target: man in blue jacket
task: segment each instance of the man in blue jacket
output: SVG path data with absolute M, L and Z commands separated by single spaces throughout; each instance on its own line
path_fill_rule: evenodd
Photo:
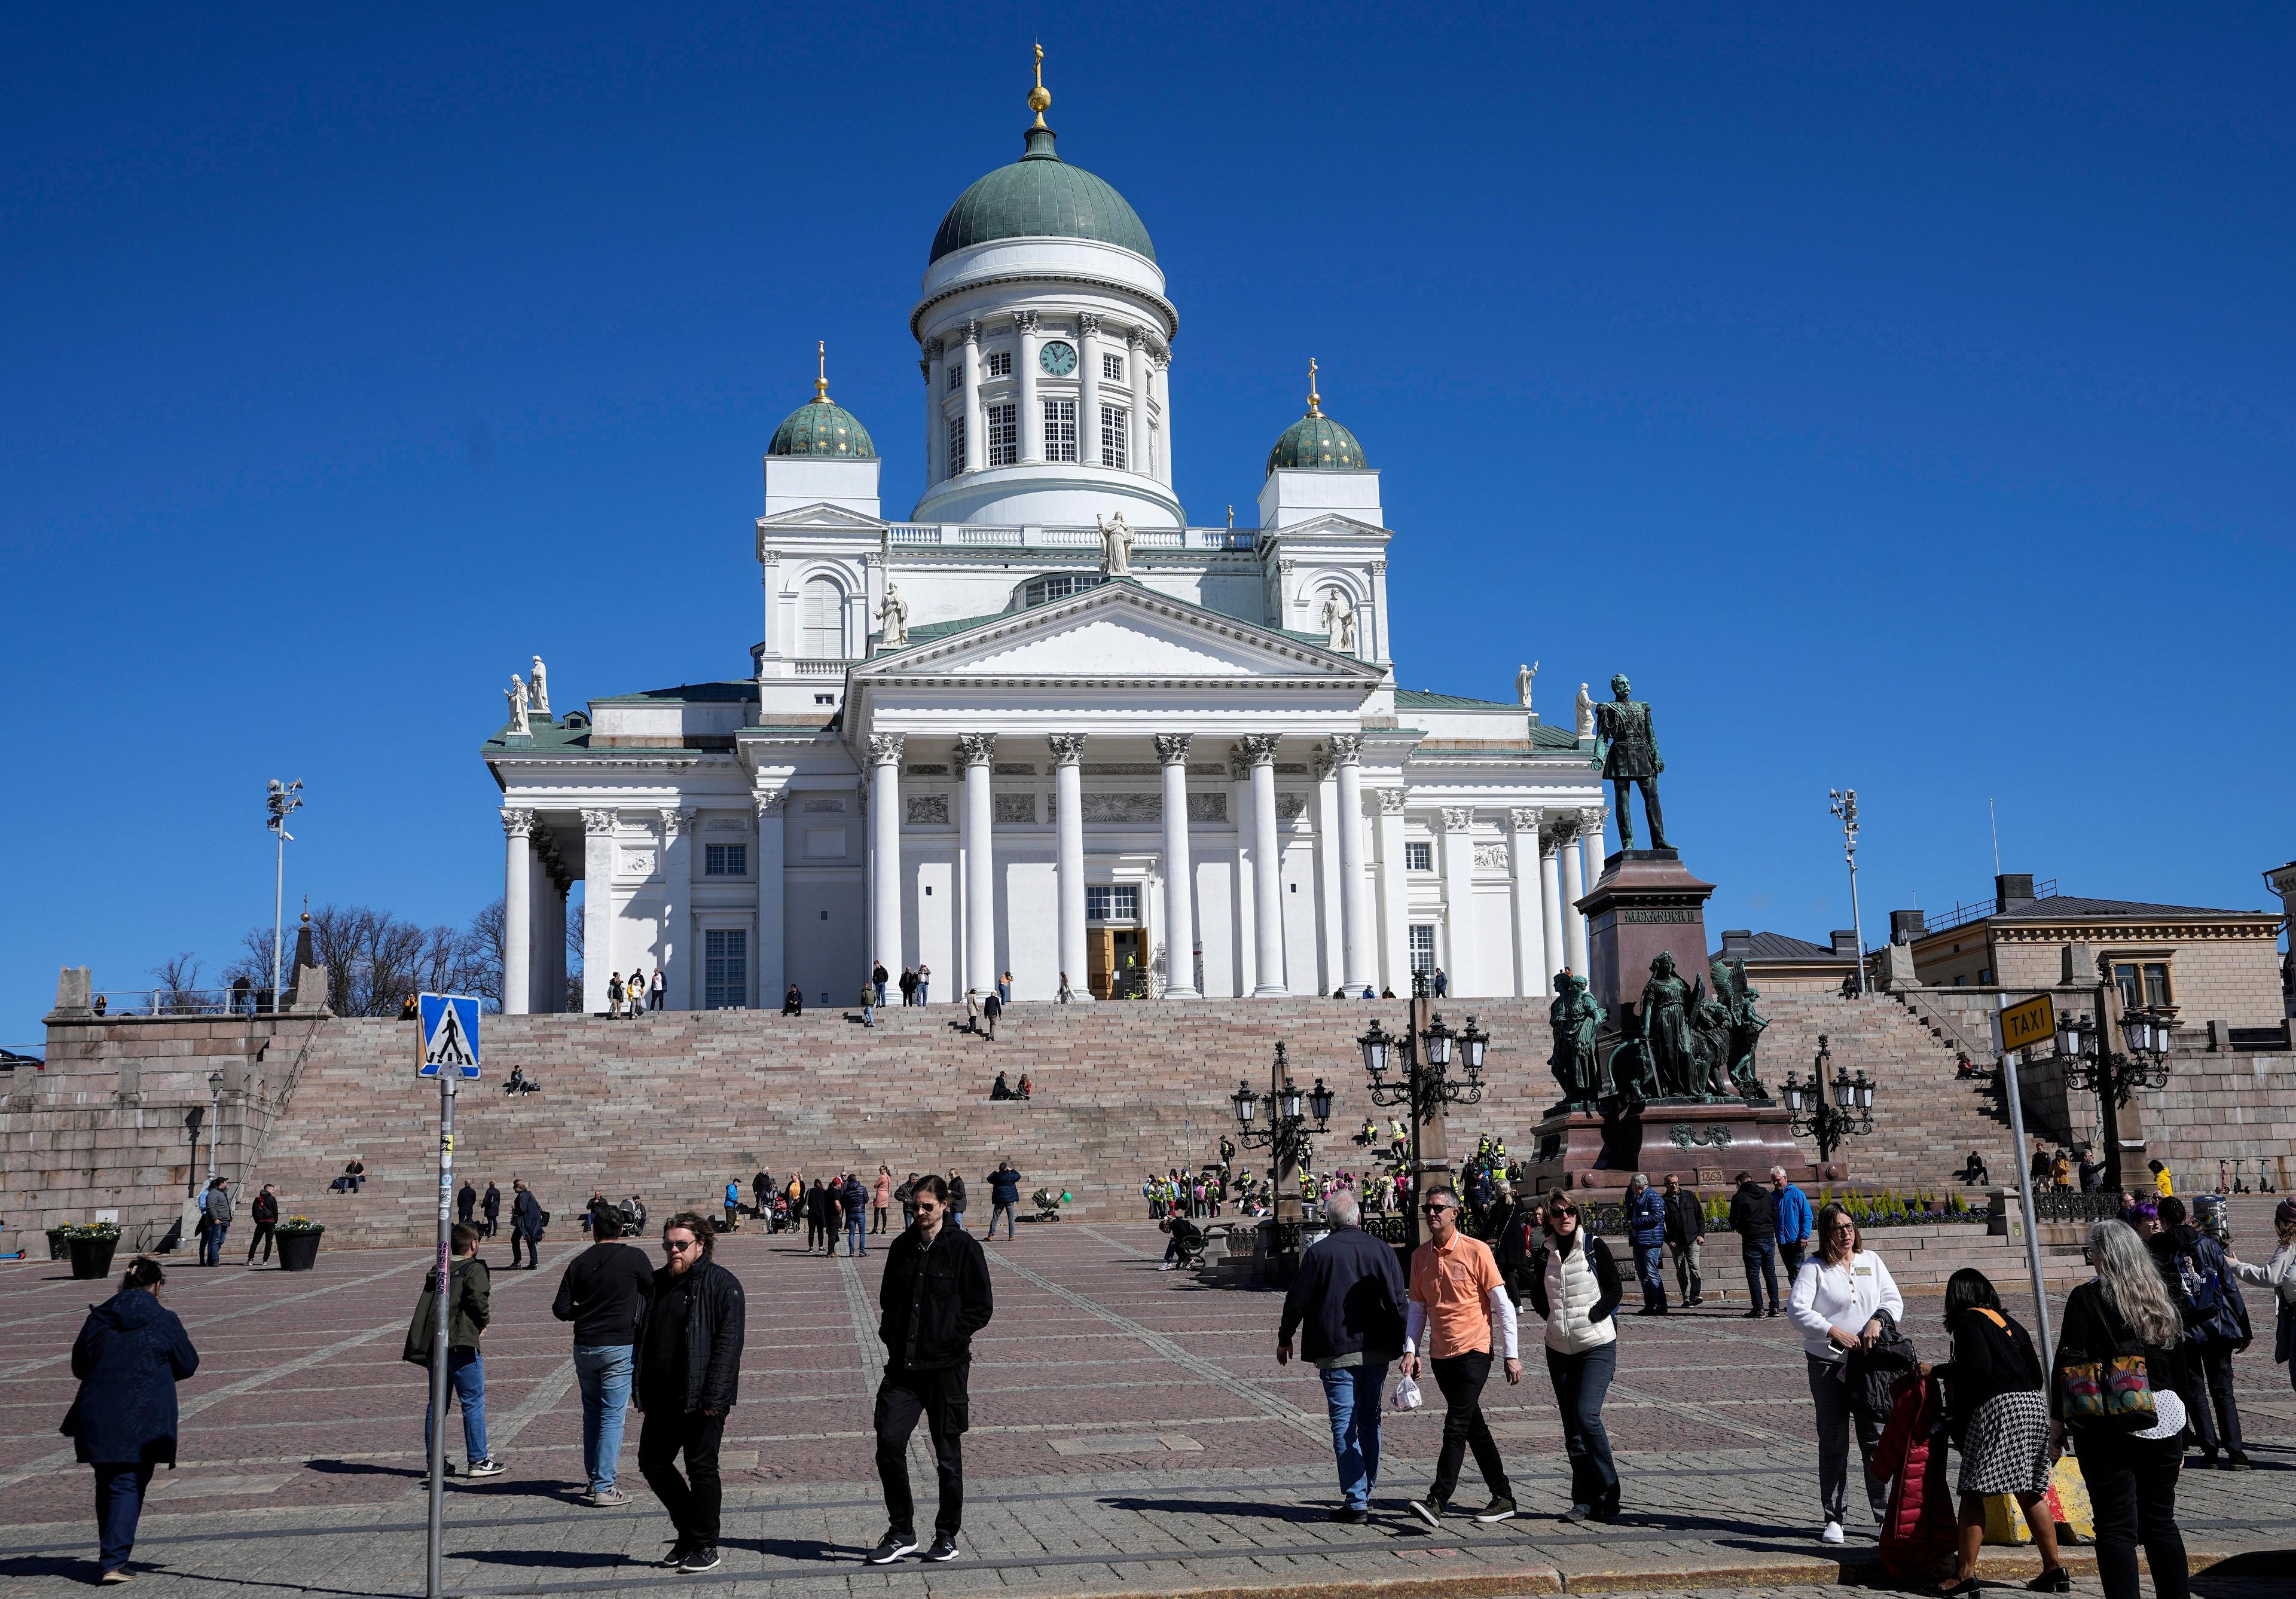
M 1013 1219 L 1022 1178 L 1006 1161 L 1000 1161 L 996 1169 L 990 1174 L 992 1212 L 988 1235 L 992 1240 L 997 1218 L 1001 1214 L 1006 1226 L 1008 1242 L 1013 1237 Z
M 1788 1293 L 1800 1268 L 1814 1230 L 1814 1213 L 1805 1193 L 1788 1180 L 1784 1168 L 1775 1165 L 1770 1170 L 1777 1250 L 1783 1265 Z
M 1637 1316 L 1668 1315 L 1669 1308 L 1664 1283 L 1665 1205 L 1659 1194 L 1652 1190 L 1645 1175 L 1637 1171 L 1629 1181 L 1625 1206 L 1625 1223 L 1644 1302 Z
M 1283 1308 L 1276 1354 L 1279 1365 L 1290 1363 L 1294 1332 L 1305 1325 L 1304 1354 L 1318 1367 L 1325 1395 L 1343 1502 L 1331 1515 L 1337 1522 L 1365 1523 L 1379 1470 L 1381 1393 L 1389 1365 L 1403 1350 L 1407 1287 L 1396 1250 L 1361 1230 L 1354 1193 L 1340 1188 L 1324 1203 L 1332 1230 L 1305 1250 Z

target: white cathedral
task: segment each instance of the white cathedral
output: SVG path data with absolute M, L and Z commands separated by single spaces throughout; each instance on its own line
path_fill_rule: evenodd
M 926 490 L 905 521 L 881 515 L 878 455 L 862 422 L 829 398 L 827 380 L 772 435 L 754 531 L 764 624 L 745 676 L 590 701 L 587 712 L 551 713 L 541 660 L 483 756 L 504 792 L 507 1013 L 562 1006 L 570 885 L 584 882 L 583 1010 L 603 1011 L 610 973 L 662 970 L 669 1008 L 778 1007 L 791 987 L 809 1004 L 851 1004 L 871 967 L 931 967 L 930 1002 L 959 1001 L 1010 971 L 1017 1000 L 1143 996 L 1167 999 L 1407 992 L 1411 972 L 1441 968 L 1454 996 L 1546 995 L 1557 968 L 1588 969 L 1579 900 L 1603 865 L 1604 808 L 1584 709 L 1571 728 L 1545 726 L 1530 709 L 1530 668 L 1504 703 L 1398 688 L 1391 650 L 1381 479 L 1350 431 L 1323 414 L 1317 394 L 1269 451 L 1256 529 L 1190 526 L 1173 488 L 1172 345 L 1179 320 L 1145 226 L 1113 187 L 1056 154 L 1040 72 L 1022 157 L 974 182 L 940 220 L 910 325 L 922 350 Z

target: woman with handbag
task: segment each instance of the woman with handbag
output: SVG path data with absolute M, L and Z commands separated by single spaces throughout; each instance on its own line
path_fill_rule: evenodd
M 1966 1599 L 1980 1591 L 1976 1570 L 1985 1528 L 1985 1499 L 1991 1495 L 2013 1495 L 2025 1515 L 2042 1561 L 2042 1572 L 2025 1586 L 2033 1592 L 2070 1593 L 2070 1576 L 2059 1556 L 2054 1515 L 2042 1505 L 2053 1472 L 2051 1415 L 2039 1358 L 2025 1329 L 2005 1314 L 1997 1289 L 1980 1271 L 1962 1267 L 1947 1284 L 1943 1318 L 1951 1341 L 1952 1359 L 1924 1373 L 1943 1380 L 1948 1396 L 1947 1427 L 1961 1452 L 1958 1563 L 1953 1582 L 1939 1587 L 1947 1599 Z
M 2175 1494 L 2187 1414 L 2177 1391 L 2185 1376 L 2185 1325 L 2142 1239 L 2125 1223 L 2106 1220 L 2091 1227 L 2087 1242 L 2098 1275 L 2076 1288 L 2067 1300 L 2052 1377 L 2053 1458 L 2070 1435 L 2094 1509 L 2098 1566 L 2105 1599 L 2137 1599 L 2141 1592 L 2136 1550 L 2140 1543 L 2146 1553 L 2157 1599 L 2189 1599 L 2189 1572 L 2185 1546 L 2175 1520 Z
M 2259 1267 L 2227 1255 L 2225 1263 L 2240 1281 L 2273 1290 L 2277 1307 L 2274 1360 L 2289 1366 L 2292 1388 L 2296 1383 L 2296 1195 L 2281 1199 L 2273 1213 L 2279 1245 L 2268 1263 Z
M 1903 1299 L 1881 1256 L 1864 1248 L 1860 1230 L 1844 1206 L 1831 1202 L 1821 1208 L 1816 1221 L 1817 1251 L 1796 1272 L 1788 1294 L 1787 1316 L 1802 1335 L 1818 1436 L 1819 1482 L 1824 1527 L 1819 1539 L 1829 1546 L 1843 1544 L 1851 1440 L 1854 1428 L 1870 1507 L 1878 1526 L 1887 1519 L 1886 1486 L 1870 1476 L 1870 1463 L 1880 1435 L 1880 1424 L 1852 1406 L 1846 1362 L 1850 1349 L 1871 1349 L 1903 1315 Z

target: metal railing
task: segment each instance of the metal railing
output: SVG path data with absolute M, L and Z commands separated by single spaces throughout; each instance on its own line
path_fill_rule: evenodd
M 2000 913 L 1997 898 L 1988 898 L 1976 902 L 1957 902 L 1953 910 L 1935 919 L 1924 918 L 1923 937 L 1954 929 Z M 2037 900 L 2054 896 L 2058 888 L 2058 880 L 2052 879 L 2036 882 L 2033 896 Z
M 2107 1189 L 2091 1193 L 2045 1191 L 2034 1194 L 2034 1210 L 2037 1220 L 2046 1223 L 2077 1224 L 2114 1219 L 2120 1217 L 2124 1194 L 2119 1189 Z
M 105 990 L 94 995 L 94 1003 L 98 1013 L 106 1017 L 178 1017 L 274 1014 L 279 1012 L 274 990 L 264 985 L 245 989 L 167 988 L 145 990 Z

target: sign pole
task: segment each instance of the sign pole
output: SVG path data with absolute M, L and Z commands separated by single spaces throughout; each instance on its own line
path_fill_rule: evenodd
M 2008 1049 L 2002 1054 L 2002 1084 L 2010 1111 L 2022 1211 L 2026 1256 L 2034 1302 L 2039 1349 L 2046 1361 L 2053 1346 L 2037 1229 L 2038 1212 L 2027 1147 L 2017 1064 L 2021 1052 Z
M 426 1599 L 442 1599 L 443 1485 L 445 1473 L 452 1232 L 454 1114 L 458 1070 L 439 1071 L 440 1121 L 434 1325 L 430 1367 L 430 1434 L 427 1536 Z

